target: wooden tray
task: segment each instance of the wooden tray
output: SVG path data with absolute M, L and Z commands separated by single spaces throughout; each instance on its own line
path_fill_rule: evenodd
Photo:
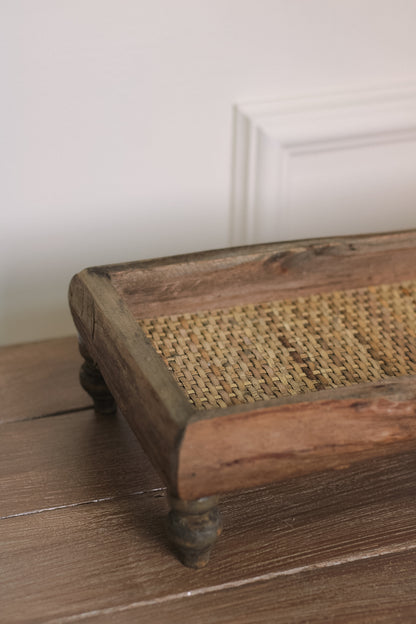
M 398 233 L 260 245 L 86 269 L 74 277 L 70 286 L 70 305 L 85 360 L 80 381 L 93 398 L 97 412 L 115 412 L 115 401 L 167 485 L 172 509 L 169 519 L 170 535 L 185 563 L 196 568 L 206 564 L 211 546 L 222 527 L 216 505 L 218 493 L 267 483 L 321 469 L 339 469 L 366 458 L 395 453 L 416 447 L 416 249 L 416 231 Z

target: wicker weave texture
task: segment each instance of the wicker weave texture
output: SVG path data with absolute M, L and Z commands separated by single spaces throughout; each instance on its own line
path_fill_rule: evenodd
M 140 325 L 192 403 L 201 410 L 246 403 L 359 383 L 379 381 L 385 377 L 416 374 L 416 282 L 405 282 L 400 284 L 378 286 L 355 290 L 341 291 L 251 305 L 234 306 L 225 309 L 140 320 Z

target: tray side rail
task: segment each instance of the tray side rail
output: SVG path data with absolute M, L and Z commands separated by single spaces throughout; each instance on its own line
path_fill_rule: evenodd
M 146 452 L 172 493 L 176 494 L 177 476 L 177 450 L 187 422 L 194 412 L 193 408 L 172 378 L 162 360 L 153 349 L 125 303 L 113 287 L 109 274 L 102 270 L 86 269 L 73 277 L 69 290 L 69 302 L 75 325 L 90 356 L 97 364 L 103 377 L 117 404 Z
M 416 450 L 416 377 L 404 376 L 373 383 L 320 391 L 283 399 L 277 399 L 255 405 L 235 406 L 221 410 L 202 411 L 189 422 L 181 444 L 178 473 L 178 490 L 181 497 L 192 498 L 256 486 L 327 469 L 343 469 L 356 462 L 371 458 Z
M 309 295 L 397 282 L 414 279 L 416 262 L 416 229 L 414 231 L 294 241 L 203 252 L 118 265 L 109 266 L 114 286 L 131 310 L 135 319 L 198 311 Z

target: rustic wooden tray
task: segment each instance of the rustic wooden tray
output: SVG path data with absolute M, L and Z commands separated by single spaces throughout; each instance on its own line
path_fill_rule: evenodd
M 325 239 L 245 247 L 85 269 L 73 278 L 68 297 L 85 361 L 80 381 L 93 398 L 97 412 L 115 412 L 115 401 L 167 485 L 172 509 L 169 518 L 170 535 L 185 563 L 196 568 L 206 564 L 211 546 L 222 527 L 216 504 L 218 494 L 328 468 L 340 469 L 365 458 L 395 453 L 416 447 L 416 264 L 416 231 L 389 234 Z

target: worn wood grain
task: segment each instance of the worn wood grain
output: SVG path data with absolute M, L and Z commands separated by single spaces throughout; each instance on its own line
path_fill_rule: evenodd
M 404 280 L 415 277 L 416 231 L 407 232 L 280 243 L 201 253 L 165 259 L 87 269 L 73 278 L 70 289 L 70 302 L 75 322 L 112 393 L 152 461 L 175 496 L 185 499 L 197 498 L 244 487 L 267 483 L 316 470 L 344 467 L 363 458 L 416 449 L 416 393 L 412 377 L 307 394 L 294 399 L 276 399 L 263 404 L 199 412 L 192 406 L 134 319 L 150 314 L 161 314 L 252 302 Z
M 122 416 L 116 417 L 98 417 L 91 410 L 54 417 L 2 425 L 0 439 L 0 517 L 6 517 L 18 514 L 32 513 L 38 510 L 78 504 L 162 488 L 163 484 Z
M 162 599 L 166 596 L 202 590 L 221 584 L 232 583 L 262 575 L 281 573 L 296 567 L 320 565 L 334 559 L 340 562 L 350 559 L 372 557 L 378 552 L 396 552 L 413 547 L 416 543 L 415 513 L 414 455 L 365 462 L 359 469 L 303 477 L 282 484 L 228 496 L 222 505 L 225 529 L 220 548 L 214 549 L 211 566 L 197 573 L 181 566 L 170 552 L 163 538 L 166 501 L 163 493 L 146 494 L 17 517 L 1 521 L 1 562 L 0 573 L 3 613 L 6 622 L 44 622 L 54 618 L 73 616 L 96 610 L 118 608 L 135 602 Z M 362 577 L 357 579 L 357 605 L 360 601 Z M 265 604 L 270 605 L 267 590 L 264 595 Z
M 344 468 L 354 462 L 379 455 L 392 454 L 416 448 L 416 385 L 413 377 L 390 378 L 381 383 L 359 385 L 297 396 L 292 399 L 279 399 L 267 402 L 264 406 L 245 407 L 241 411 L 240 406 L 198 414 L 189 423 L 181 443 L 178 476 L 178 491 L 183 498 L 195 498 L 220 492 L 284 479 L 297 475 L 328 468 Z
M 10 346 L 0 348 L 0 399 L 1 405 L 0 422 L 22 420 L 72 410 L 85 408 L 91 405 L 92 401 L 80 386 L 78 378 L 78 371 L 82 361 L 78 351 L 77 340 L 75 336 L 64 338 Z
M 0 620 L 9 623 L 59 622 L 65 624 L 78 621 L 129 622 L 199 621 L 278 622 L 415 622 L 415 545 L 416 489 L 414 481 L 416 458 L 413 453 L 364 461 L 344 470 L 304 476 L 255 490 L 226 496 L 222 504 L 225 532 L 212 556 L 212 566 L 195 574 L 179 565 L 164 540 L 164 519 L 167 507 L 163 490 L 135 495 L 160 482 L 120 416 L 116 419 L 98 419 L 89 411 L 50 418 L 35 419 L 49 413 L 47 396 L 55 404 L 61 392 L 54 373 L 69 388 L 79 363 L 62 368 L 53 356 L 47 385 L 33 383 L 31 412 L 23 417 L 36 420 L 0 425 L 1 508 L 25 514 L 0 520 Z M 23 346 L 16 351 L 10 370 L 13 385 L 25 368 L 27 350 Z M 26 403 L 17 391 L 9 411 L 17 421 Z M 27 367 L 29 380 L 42 358 L 34 352 L 34 368 Z M 61 500 L 62 508 L 41 511 L 46 505 L 53 508 Z M 71 410 L 73 393 L 63 411 Z M 47 353 L 57 353 L 52 340 Z M 73 354 L 78 358 L 75 339 Z
M 107 274 L 91 270 L 85 270 L 73 278 L 70 285 L 69 297 L 72 314 L 79 333 L 91 357 L 98 365 L 101 373 L 110 391 L 150 458 L 174 493 L 176 489 L 177 456 L 176 449 L 186 423 L 193 409 L 156 352 L 135 322 L 125 303 L 119 298 L 110 281 Z
M 179 624 L 196 621 L 200 624 L 234 623 L 245 624 L 257 624 L 261 622 L 288 624 L 303 622 L 314 624 L 359 622 L 363 624 L 414 624 L 416 611 L 416 550 L 385 555 L 381 549 L 368 558 L 343 562 L 337 559 L 327 561 L 323 568 L 295 568 L 262 577 L 247 579 L 235 586 L 224 584 L 207 587 L 205 591 L 166 596 L 162 601 L 146 600 L 92 615 L 86 620 L 91 623 L 116 621 L 120 624 L 133 622 L 167 624 Z
M 391 283 L 414 278 L 416 257 L 416 230 L 407 232 L 286 242 L 227 249 L 106 267 L 117 290 L 129 306 L 136 318 L 147 318 L 160 315 L 206 310 L 238 304 L 275 300 L 340 289 L 357 288 L 372 284 Z

